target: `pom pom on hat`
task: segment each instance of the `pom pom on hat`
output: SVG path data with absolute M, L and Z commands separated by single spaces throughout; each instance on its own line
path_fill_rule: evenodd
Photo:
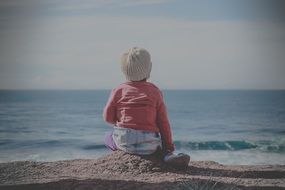
M 134 81 L 138 81 L 149 78 L 152 66 L 151 57 L 148 51 L 142 48 L 137 47 L 133 47 L 123 54 L 121 58 L 121 69 L 125 76 L 127 80 Z

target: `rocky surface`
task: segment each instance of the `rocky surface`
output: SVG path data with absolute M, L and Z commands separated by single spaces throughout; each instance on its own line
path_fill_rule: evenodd
M 0 189 L 79 189 L 92 189 L 99 190 L 116 189 L 120 190 L 127 189 L 143 190 L 150 189 L 162 190 L 167 189 L 176 190 L 185 189 L 202 190 L 213 189 L 211 190 L 219 189 L 232 190 L 245 189 L 272 190 L 285 189 L 285 165 L 262 165 L 258 166 L 238 165 L 224 165 L 211 161 L 194 161 L 186 168 L 177 169 L 166 165 L 156 157 L 150 156 L 140 156 L 127 154 L 120 151 L 116 151 L 111 154 L 95 160 L 91 159 L 84 159 L 49 162 L 40 162 L 24 161 L 4 163 L 0 163 Z

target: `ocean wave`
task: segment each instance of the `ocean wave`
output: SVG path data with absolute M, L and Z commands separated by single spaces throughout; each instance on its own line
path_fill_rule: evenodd
M 258 141 L 247 141 L 243 140 L 223 141 L 203 141 L 199 142 L 189 141 L 174 141 L 175 147 L 178 150 L 202 150 L 225 151 L 232 151 L 253 150 L 257 150 L 265 152 L 285 153 L 285 143 L 284 139 L 279 139 L 281 140 L 276 140 L 272 141 L 268 140 Z M 79 149 L 87 151 L 90 151 L 106 149 L 108 148 L 103 144 L 105 143 L 87 141 L 75 139 L 63 139 L 53 140 L 49 139 L 33 140 L 18 140 L 4 139 L 0 139 L 0 150 L 15 149 L 31 149 L 38 148 L 36 149 L 43 148 L 41 149 L 50 148 L 66 148 Z
M 259 141 L 253 142 L 241 140 L 238 140 L 234 141 L 210 141 L 196 142 L 188 141 L 190 142 L 184 141 L 174 141 L 175 147 L 178 149 L 200 150 L 221 150 L 234 151 L 250 149 L 256 149 L 262 151 L 268 152 L 285 153 L 285 145 L 284 141 Z
M 93 150 L 104 149 L 107 147 L 102 143 L 98 143 L 81 140 L 75 139 L 61 139 L 57 140 L 45 139 L 38 140 L 40 139 L 34 140 L 18 140 L 4 139 L 0 139 L 0 150 L 15 149 L 32 149 L 36 148 L 38 149 L 43 148 L 41 149 L 50 148 L 69 148 L 87 150 Z
M 175 147 L 178 150 L 184 149 L 189 150 L 203 150 L 230 151 L 251 150 L 249 149 L 255 150 L 259 150 L 263 152 L 268 152 L 285 153 L 285 145 L 284 141 L 260 141 L 252 142 L 241 140 L 237 140 L 235 141 L 206 141 L 202 142 L 182 141 L 174 141 Z M 81 146 L 81 149 L 88 150 L 94 150 L 103 149 L 107 147 L 103 144 L 88 144 Z
M 108 148 L 103 144 L 88 144 L 90 145 L 85 145 L 81 147 L 82 149 L 86 150 L 90 150 L 103 149 Z
M 19 140 L 4 139 L 0 140 L 0 149 L 10 149 L 33 148 L 37 148 L 56 147 L 60 147 L 68 145 L 73 145 L 73 144 L 72 140 L 52 140 L 48 139 L 34 140 Z

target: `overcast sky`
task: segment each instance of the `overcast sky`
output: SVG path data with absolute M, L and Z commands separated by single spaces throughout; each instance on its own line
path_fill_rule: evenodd
M 120 55 L 127 49 L 134 46 L 145 47 L 152 56 L 153 68 L 150 81 L 164 89 L 285 89 L 285 5 L 284 1 L 270 0 L 157 0 L 67 0 L 0 0 L 0 89 L 109 89 L 114 87 L 125 80 L 120 70 Z

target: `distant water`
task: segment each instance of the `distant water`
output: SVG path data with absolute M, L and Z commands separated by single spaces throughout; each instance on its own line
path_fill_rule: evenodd
M 254 90 L 250 91 L 236 90 L 164 90 L 164 96 L 167 106 L 174 139 L 177 150 L 189 153 L 193 160 L 212 160 L 226 164 L 285 164 L 285 91 L 262 91 Z M 0 162 L 20 160 L 30 160 L 47 161 L 82 158 L 96 158 L 110 152 L 103 144 L 104 133 L 112 129 L 110 125 L 103 122 L 102 111 L 109 95 L 109 91 L 103 90 L 0 90 Z

